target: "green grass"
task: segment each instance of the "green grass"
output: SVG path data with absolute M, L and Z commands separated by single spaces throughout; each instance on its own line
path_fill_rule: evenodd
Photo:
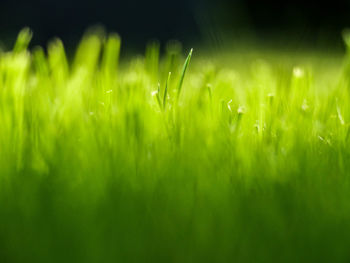
M 0 53 L 0 262 L 206 262 L 350 262 L 350 44 L 348 35 L 344 34 L 347 51 L 343 58 L 329 53 L 306 52 L 294 53 L 261 50 L 225 52 L 210 55 L 199 48 L 181 51 L 178 44 L 172 42 L 163 54 L 158 43 L 150 43 L 144 57 L 130 58 L 118 63 L 121 42 L 117 35 L 103 36 L 96 34 L 85 35 L 72 60 L 68 60 L 62 43 L 58 39 L 49 44 L 47 52 L 40 48 L 27 49 L 31 36 L 30 30 L 20 32 L 14 51 Z

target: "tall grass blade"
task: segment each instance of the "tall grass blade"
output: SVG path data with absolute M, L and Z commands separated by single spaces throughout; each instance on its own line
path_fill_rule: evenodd
M 193 49 L 191 49 L 188 56 L 187 57 L 183 66 L 182 72 L 180 78 L 179 85 L 178 83 L 177 96 L 177 100 L 178 100 L 180 96 L 183 83 L 186 72 L 192 56 Z

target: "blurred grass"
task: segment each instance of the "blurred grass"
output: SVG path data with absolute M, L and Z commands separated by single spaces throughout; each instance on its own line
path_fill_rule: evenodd
M 157 42 L 149 44 L 145 56 L 118 63 L 121 42 L 118 35 L 86 34 L 78 47 L 73 62 L 68 61 L 63 44 L 55 39 L 44 52 L 43 48 L 27 49 L 31 36 L 30 30 L 22 30 L 13 51 L 0 53 L 0 262 L 349 262 L 350 227 L 349 132 L 350 45 L 344 58 L 330 54 L 301 53 L 297 54 L 262 50 L 223 52 L 208 56 L 194 52 L 191 62 L 184 57 L 178 42 L 169 44 L 163 55 Z

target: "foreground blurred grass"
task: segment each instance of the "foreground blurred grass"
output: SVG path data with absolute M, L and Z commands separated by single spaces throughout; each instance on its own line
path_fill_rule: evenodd
M 120 41 L 117 35 L 106 37 L 90 34 L 84 37 L 72 62 L 68 62 L 61 42 L 57 40 L 50 44 L 46 54 L 39 48 L 27 52 L 31 32 L 24 30 L 20 34 L 13 51 L 0 54 L 0 262 L 350 262 L 350 149 L 349 145 L 350 95 L 350 52 L 343 59 L 321 54 L 316 56 L 270 53 L 262 60 L 255 54 L 217 55 L 209 62 L 205 56 L 194 56 L 188 68 L 182 71 L 184 61 L 179 44 L 170 44 L 163 57 L 159 60 L 159 46 L 155 43 L 148 46 L 145 56 L 124 62 L 118 69 Z

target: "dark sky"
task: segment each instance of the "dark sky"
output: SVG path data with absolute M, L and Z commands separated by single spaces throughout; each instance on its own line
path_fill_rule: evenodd
M 325 2 L 316 2 L 305 0 L 282 0 L 278 1 L 264 0 L 129 0 L 0 0 L 0 35 L 2 39 L 13 37 L 23 26 L 30 26 L 35 34 L 34 42 L 43 44 L 53 37 L 58 36 L 67 42 L 73 42 L 77 40 L 88 26 L 94 25 L 99 23 L 105 26 L 108 31 L 116 31 L 127 41 L 135 43 L 142 42 L 152 38 L 163 40 L 175 38 L 184 41 L 190 39 L 200 41 L 208 32 L 220 30 L 226 32 L 235 32 L 248 29 L 261 34 L 268 32 L 274 32 L 279 33 L 303 30 L 315 35 L 323 30 L 337 35 L 341 29 L 350 25 L 350 0 L 336 0 Z

